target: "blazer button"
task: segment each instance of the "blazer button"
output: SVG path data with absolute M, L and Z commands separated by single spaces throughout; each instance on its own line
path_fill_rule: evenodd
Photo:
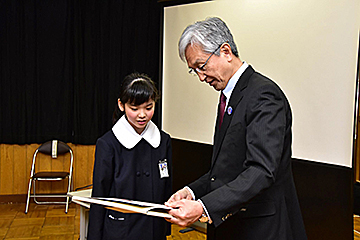
M 140 171 L 139 173 L 138 171 L 136 174 L 137 177 L 140 177 L 141 175 Z
M 217 179 L 216 178 L 215 176 L 211 178 L 212 183 L 213 182 Z
M 144 173 L 148 178 L 150 175 L 150 173 L 148 172 L 144 172 Z

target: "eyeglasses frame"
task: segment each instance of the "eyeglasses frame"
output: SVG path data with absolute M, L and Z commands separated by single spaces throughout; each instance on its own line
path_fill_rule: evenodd
M 201 73 L 208 62 L 209 60 L 215 53 L 223 44 L 228 43 L 229 42 L 227 41 L 223 43 L 218 46 L 210 55 L 207 59 L 204 64 L 203 63 L 200 67 L 193 69 L 195 68 L 190 68 L 189 73 L 190 74 L 195 76 L 199 73 Z

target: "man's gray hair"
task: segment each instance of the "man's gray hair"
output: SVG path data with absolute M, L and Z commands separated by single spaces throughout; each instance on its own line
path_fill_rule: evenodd
M 217 17 L 211 17 L 213 18 L 208 18 L 202 21 L 195 22 L 194 24 L 188 26 L 183 32 L 179 41 L 178 45 L 179 55 L 181 59 L 185 62 L 185 51 L 188 45 L 199 45 L 205 53 L 211 53 L 223 43 L 228 42 L 231 48 L 233 54 L 237 57 L 239 57 L 238 51 L 232 35 L 229 29 L 223 20 Z M 215 55 L 219 55 L 220 50 L 215 51 Z

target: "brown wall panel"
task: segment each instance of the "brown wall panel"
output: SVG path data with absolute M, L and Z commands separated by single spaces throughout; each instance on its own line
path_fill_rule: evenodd
M 74 189 L 92 184 L 92 175 L 94 160 L 94 156 L 95 146 L 85 146 L 77 145 L 76 149 L 75 156 L 76 161 L 74 162 L 75 166 L 75 169 L 77 169 L 74 174 L 74 184 L 75 188 Z
M 13 149 L 14 148 L 9 145 L 2 145 L 0 148 L 1 153 L 0 166 L 0 193 L 3 194 L 13 194 L 14 192 L 14 180 L 13 182 L 14 169 L 13 164 L 14 166 L 13 153 Z
M 13 165 L 13 169 L 14 175 L 13 174 L 14 188 L 14 194 L 20 194 L 24 192 L 26 192 L 27 186 L 26 180 L 22 177 L 27 174 L 26 161 L 26 148 L 22 147 L 19 145 L 14 145 L 13 148 L 13 159 L 19 159 L 18 161 L 14 161 Z
M 8 199 L 8 196 L 15 195 L 23 195 L 27 194 L 33 154 L 40 144 L 18 145 L 0 144 L 0 199 Z M 74 155 L 73 182 L 73 187 L 74 189 L 92 184 L 92 175 L 94 160 L 95 145 L 76 145 L 69 143 L 68 145 L 72 148 Z M 36 167 L 37 170 L 43 170 L 47 169 L 56 170 L 66 170 L 69 169 L 67 161 L 63 161 L 70 156 L 65 155 L 61 155 L 57 158 L 47 162 L 48 156 L 41 154 L 39 156 L 39 161 Z M 46 193 L 52 192 L 56 193 L 65 191 L 67 186 L 66 182 L 47 183 L 42 182 L 38 189 L 39 192 Z

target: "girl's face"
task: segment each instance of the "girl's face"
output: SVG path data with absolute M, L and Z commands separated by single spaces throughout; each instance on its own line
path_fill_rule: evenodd
M 126 116 L 131 126 L 135 129 L 138 134 L 141 134 L 145 128 L 148 122 L 152 119 L 154 112 L 155 107 L 155 103 L 154 100 L 150 99 L 146 102 L 140 105 L 135 106 L 135 105 L 128 103 L 123 104 L 120 100 L 119 98 L 118 101 L 118 105 L 121 111 L 125 111 Z

